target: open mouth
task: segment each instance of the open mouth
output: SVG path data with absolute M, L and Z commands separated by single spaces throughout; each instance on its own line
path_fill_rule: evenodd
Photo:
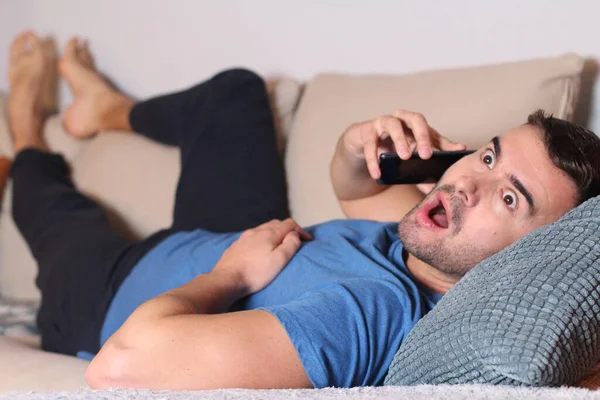
M 431 220 L 438 226 L 447 230 L 448 226 L 448 220 L 446 212 L 442 202 L 441 202 L 431 210 L 428 215 Z
M 440 193 L 421 208 L 420 212 L 418 212 L 417 217 L 419 223 L 422 227 L 433 230 L 437 230 L 448 229 L 451 217 L 447 202 L 445 201 L 442 193 Z

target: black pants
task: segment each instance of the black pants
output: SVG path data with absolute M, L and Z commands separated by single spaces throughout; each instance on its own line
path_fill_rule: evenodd
M 41 292 L 42 299 L 37 321 L 45 350 L 73 355 L 80 351 L 95 353 L 99 350 L 99 335 L 107 310 L 114 295 L 134 266 L 147 252 L 172 233 L 200 228 L 216 232 L 233 232 L 250 228 L 275 218 L 281 219 L 289 217 L 283 169 L 276 148 L 273 121 L 263 80 L 247 70 L 230 70 L 217 75 L 210 80 L 182 92 L 159 97 L 137 104 L 130 114 L 130 123 L 134 130 L 162 143 L 180 147 L 182 168 L 177 188 L 172 227 L 159 232 L 137 243 L 132 242 L 119 235 L 110 225 L 104 211 L 94 202 L 77 191 L 70 178 L 68 168 L 61 156 L 30 149 L 20 152 L 15 159 L 11 173 L 13 181 L 13 217 L 39 265 L 36 283 Z

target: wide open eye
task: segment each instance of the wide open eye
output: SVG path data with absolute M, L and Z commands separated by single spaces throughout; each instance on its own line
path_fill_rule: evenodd
M 513 210 L 517 208 L 518 197 L 515 193 L 511 191 L 504 192 L 502 201 L 506 204 L 506 206 Z
M 482 154 L 481 159 L 483 163 L 487 165 L 490 170 L 494 167 L 496 161 L 494 152 L 490 149 L 488 149 Z

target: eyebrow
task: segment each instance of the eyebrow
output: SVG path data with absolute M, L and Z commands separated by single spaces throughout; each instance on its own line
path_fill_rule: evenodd
M 537 211 L 535 205 L 533 198 L 531 194 L 525 187 L 521 181 L 514 175 L 510 175 L 509 178 L 512 183 L 516 188 L 526 199 L 529 206 L 529 216 L 532 217 L 535 213 Z
M 523 184 L 515 175 L 512 174 L 508 176 L 510 181 L 515 187 L 525 198 L 529 206 L 529 217 L 533 216 L 537 211 L 533 197 L 530 192 Z M 500 160 L 502 150 L 499 137 L 495 136 L 492 140 L 496 157 L 496 160 Z
M 495 136 L 492 140 L 492 142 L 494 147 L 494 151 L 495 155 L 498 160 L 501 156 L 501 148 L 500 141 L 498 136 Z

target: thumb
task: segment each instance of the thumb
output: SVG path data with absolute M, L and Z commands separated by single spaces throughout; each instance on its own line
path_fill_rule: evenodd
M 428 195 L 433 189 L 435 187 L 436 183 L 422 183 L 416 185 L 419 191 L 421 191 L 424 195 Z
M 456 151 L 466 150 L 467 148 L 468 147 L 464 144 L 458 143 L 452 143 L 451 148 Z
M 439 138 L 439 149 L 445 151 L 457 151 L 466 150 L 467 146 L 463 144 L 454 142 L 449 139 L 445 137 L 440 135 Z

